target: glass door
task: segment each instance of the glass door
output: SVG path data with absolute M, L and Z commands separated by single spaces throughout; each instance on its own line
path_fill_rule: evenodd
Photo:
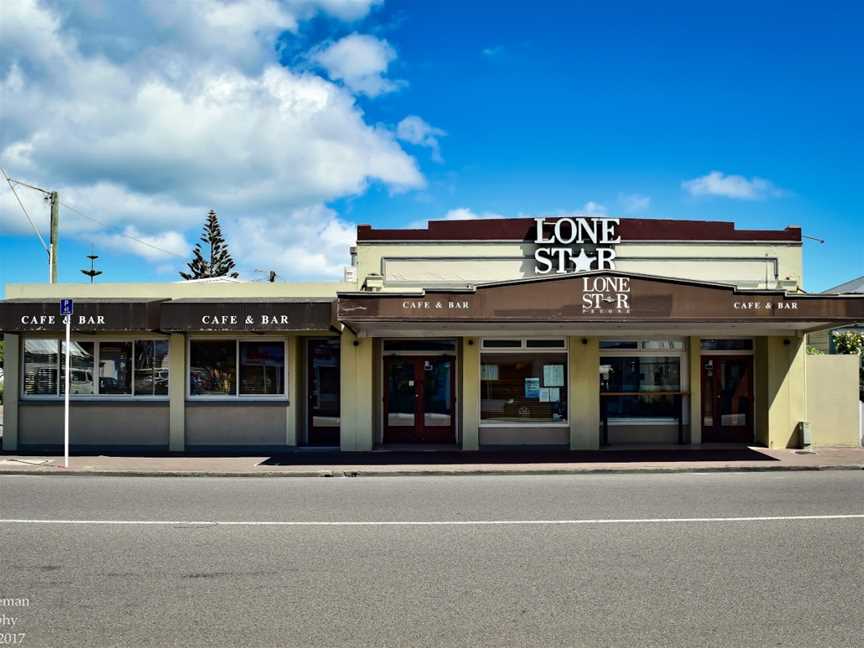
M 406 356 L 387 356 L 384 363 L 385 375 L 384 418 L 384 443 L 453 443 L 455 439 L 454 413 L 455 393 L 454 379 L 455 373 L 455 359 L 450 356 L 428 357 Z
M 308 340 L 307 347 L 308 377 L 308 406 L 307 445 L 338 446 L 340 442 L 340 343 L 338 338 L 317 338 Z
M 750 443 L 753 438 L 753 356 L 702 356 L 702 411 L 703 427 L 702 436 L 703 442 L 729 442 Z

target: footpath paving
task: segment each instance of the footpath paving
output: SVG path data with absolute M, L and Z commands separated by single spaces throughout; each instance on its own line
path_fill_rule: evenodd
M 63 457 L 54 455 L 27 455 L 0 453 L 0 474 L 142 476 L 295 477 L 475 475 L 718 472 L 813 470 L 864 470 L 864 448 L 821 448 L 810 451 L 741 447 L 737 448 L 717 448 L 619 449 L 588 452 L 548 451 L 486 451 L 466 453 L 455 451 L 418 452 L 414 451 L 379 451 L 341 454 L 328 451 L 302 451 L 270 456 L 111 455 L 72 455 L 68 469 L 63 467 Z

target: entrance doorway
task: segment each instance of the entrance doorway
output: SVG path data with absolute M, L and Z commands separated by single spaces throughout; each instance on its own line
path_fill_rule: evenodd
M 729 442 L 750 443 L 753 439 L 753 356 L 701 356 L 702 370 L 701 384 L 702 398 L 702 442 Z
M 307 435 L 306 444 L 316 446 L 338 446 L 340 442 L 340 340 L 335 338 L 312 338 L 307 341 L 308 388 L 307 415 Z
M 384 361 L 384 443 L 455 443 L 455 356 L 385 356 Z

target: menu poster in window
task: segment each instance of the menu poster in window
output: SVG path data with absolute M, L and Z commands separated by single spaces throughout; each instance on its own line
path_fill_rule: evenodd
M 539 398 L 540 402 L 551 402 L 550 394 L 551 388 L 540 388 L 539 393 Z
M 543 372 L 543 381 L 545 387 L 564 387 L 564 364 L 550 364 L 548 365 L 544 365 Z
M 497 364 L 481 364 L 481 380 L 490 381 L 495 381 L 499 380 L 499 369 Z
M 539 399 L 540 395 L 540 379 L 536 377 L 528 377 L 524 379 L 524 390 L 526 399 Z

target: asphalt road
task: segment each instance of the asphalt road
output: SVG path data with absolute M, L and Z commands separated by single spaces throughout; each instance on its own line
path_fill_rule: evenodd
M 864 472 L 802 473 L 307 479 L 205 479 L 0 476 L 0 630 L 0 634 L 26 632 L 24 646 L 727 646 L 861 646 L 864 629 L 864 518 L 800 519 L 804 516 L 864 515 Z M 31 520 L 89 521 L 82 524 L 37 524 Z M 27 608 L 1 604 L 22 597 L 30 600 Z

